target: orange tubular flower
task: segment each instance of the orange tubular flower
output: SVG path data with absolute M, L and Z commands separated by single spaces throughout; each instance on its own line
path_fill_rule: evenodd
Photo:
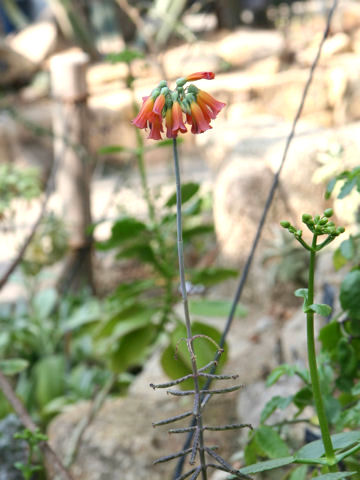
M 215 78 L 215 74 L 212 72 L 198 72 L 191 74 L 186 77 L 185 78 L 187 82 L 192 81 L 203 79 L 206 79 L 211 80 Z
M 161 134 L 163 131 L 162 121 L 162 117 L 156 115 L 155 114 L 150 122 L 150 133 L 148 137 L 146 138 L 156 140 L 160 140 L 162 139 Z
M 153 108 L 153 112 L 158 115 L 160 116 L 162 115 L 162 111 L 165 104 L 165 99 L 166 101 L 164 94 L 160 94 L 156 99 Z
M 146 97 L 143 97 L 143 103 L 138 115 L 132 120 L 132 124 L 141 129 L 146 128 L 148 122 L 152 121 L 152 120 L 154 116 L 153 112 L 152 112 L 154 104 L 154 99 L 150 96 Z
M 166 112 L 165 120 L 166 128 L 166 134 L 167 138 L 176 138 L 177 136 L 177 132 L 172 133 L 174 132 L 172 131 L 173 127 L 173 121 L 172 110 L 170 109 L 169 108 Z
M 199 106 L 196 102 L 192 102 L 190 106 L 191 112 L 191 117 L 192 125 L 191 132 L 195 134 L 203 133 L 207 130 L 212 128 L 209 123 L 204 116 L 203 112 Z
M 207 110 L 209 114 L 212 119 L 215 119 L 218 114 L 225 105 L 225 103 L 220 102 L 216 100 L 216 99 L 206 92 L 201 90 L 200 89 L 197 95 L 197 102 L 202 110 L 203 112 Z
M 165 126 L 166 137 L 176 139 L 179 133 L 187 133 L 187 127 L 184 122 L 191 126 L 191 132 L 194 134 L 200 134 L 212 128 L 211 121 L 216 118 L 219 113 L 226 104 L 218 101 L 206 92 L 198 89 L 194 84 L 185 85 L 189 82 L 202 79 L 212 80 L 215 76 L 213 72 L 197 72 L 184 77 L 182 77 L 176 80 L 176 86 L 174 90 L 170 90 L 165 80 L 161 81 L 148 97 L 143 97 L 143 103 L 137 116 L 132 120 L 132 124 L 141 129 L 150 129 L 148 139 L 158 140 L 162 140 L 162 135 Z
M 172 113 L 172 120 L 173 122 L 172 131 L 175 135 L 175 137 L 177 136 L 179 129 L 181 133 L 183 133 L 187 132 L 186 126 L 184 125 L 183 118 L 183 113 L 180 105 L 176 100 L 173 104 L 171 111 Z

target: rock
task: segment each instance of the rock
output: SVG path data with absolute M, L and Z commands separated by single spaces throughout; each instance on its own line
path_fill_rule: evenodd
M 16 85 L 21 85 L 26 83 L 29 81 L 36 70 L 36 65 L 24 56 L 17 52 L 4 41 L 0 41 L 0 86 L 4 87 Z
M 355 1 L 348 1 L 340 4 L 337 9 L 333 23 L 333 27 L 336 31 L 351 32 L 355 29 L 360 27 L 360 4 Z
M 339 32 L 328 38 L 324 42 L 321 54 L 321 64 L 326 64 L 327 60 L 333 56 L 352 51 L 351 50 L 351 40 L 350 36 L 343 32 Z M 303 66 L 311 66 L 317 53 L 319 47 L 320 39 L 316 38 L 312 41 L 310 46 L 302 50 L 299 50 L 296 56 L 297 61 Z
M 0 480 L 21 480 L 24 478 L 21 472 L 13 466 L 17 462 L 27 463 L 26 462 L 27 457 L 26 444 L 23 440 L 14 439 L 15 434 L 23 430 L 23 428 L 20 422 L 14 414 L 11 414 L 0 421 Z
M 282 157 L 287 136 L 290 131 L 290 125 L 274 117 L 259 116 L 238 123 L 236 131 L 226 127 L 226 122 L 217 129 L 217 135 L 211 135 L 205 147 L 205 158 L 209 157 L 224 145 L 223 154 L 228 160 L 220 169 L 214 188 L 214 219 L 216 231 L 223 257 L 231 264 L 243 261 L 250 247 L 276 170 Z M 332 131 L 316 128 L 305 123 L 300 123 L 294 140 L 280 178 L 280 190 L 271 208 L 263 238 L 270 240 L 273 234 L 268 227 L 272 225 L 278 229 L 279 222 L 285 218 L 300 225 L 302 213 L 308 212 L 315 214 L 330 205 L 324 201 L 324 186 L 315 186 L 310 180 L 320 164 L 315 160 L 316 152 L 325 145 L 333 135 Z
M 245 160 L 238 156 L 225 165 L 219 173 L 214 189 L 214 220 L 216 233 L 222 255 L 228 264 L 234 265 L 242 262 L 248 253 L 251 242 L 255 235 L 256 230 L 273 178 L 271 170 L 260 160 L 251 159 Z
M 10 46 L 17 52 L 28 59 L 28 60 L 37 65 L 41 64 L 50 54 L 54 52 L 57 44 L 58 33 L 57 28 L 55 23 L 51 21 L 42 21 L 33 24 L 23 29 L 13 37 L 9 41 Z
M 85 432 L 76 460 L 71 469 L 74 480 L 112 480 L 121 476 L 121 480 L 162 480 L 170 477 L 174 467 L 174 461 L 153 465 L 154 459 L 179 451 L 184 440 L 184 435 L 168 435 L 168 426 L 153 429 L 151 423 L 180 413 L 192 408 L 192 403 L 188 399 L 180 401 L 165 395 L 163 391 L 152 391 L 148 394 L 108 400 Z M 50 443 L 60 457 L 65 459 L 74 427 L 88 413 L 89 403 L 85 402 L 69 409 L 51 422 L 48 431 Z M 229 401 L 234 402 L 232 394 L 211 401 L 208 405 L 206 417 L 208 424 L 215 425 L 224 424 L 223 417 L 226 416 L 227 422 L 236 423 L 235 413 Z M 236 434 L 231 432 L 208 432 L 206 437 L 209 445 L 221 444 L 220 455 L 232 450 Z M 176 426 L 183 426 L 178 421 Z M 184 427 L 189 423 L 185 420 Z
M 173 78 L 182 77 L 187 74 L 198 71 L 211 71 L 216 72 L 220 71 L 224 63 L 223 59 L 216 51 L 216 46 L 210 42 L 202 42 L 201 41 L 190 45 L 186 44 L 178 47 L 172 48 L 165 52 L 163 58 L 163 64 L 165 72 L 169 78 Z
M 233 66 L 240 67 L 245 67 L 249 63 L 280 54 L 284 47 L 284 37 L 280 32 L 267 30 L 247 30 L 242 28 L 228 35 L 221 41 L 220 41 L 216 50 L 218 55 Z

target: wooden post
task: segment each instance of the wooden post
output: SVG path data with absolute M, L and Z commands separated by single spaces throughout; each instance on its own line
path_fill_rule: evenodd
M 90 196 L 90 163 L 87 155 L 88 147 L 88 123 L 86 69 L 89 61 L 88 54 L 81 52 L 71 52 L 54 56 L 51 60 L 50 65 L 52 92 L 54 103 L 53 117 L 54 147 L 54 161 L 57 162 L 56 168 L 57 188 L 61 198 L 63 218 L 68 232 L 71 253 L 68 259 L 63 280 L 65 287 L 77 288 L 86 284 L 92 286 L 91 251 L 91 237 L 88 233 L 88 229 L 91 223 Z

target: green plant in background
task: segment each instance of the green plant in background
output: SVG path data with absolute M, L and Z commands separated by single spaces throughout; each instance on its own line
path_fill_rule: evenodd
M 29 201 L 39 196 L 41 192 L 39 174 L 38 170 L 33 168 L 21 168 L 5 163 L 0 166 L 0 220 L 3 220 L 5 214 L 9 215 L 12 211 L 12 203 L 17 199 L 21 199 Z
M 42 442 L 47 441 L 47 436 L 43 434 L 38 430 L 34 431 L 34 432 L 28 429 L 24 429 L 23 431 L 15 434 L 13 438 L 24 440 L 28 446 L 27 463 L 20 462 L 16 462 L 14 467 L 21 471 L 24 477 L 24 480 L 31 480 L 33 477 L 35 472 L 43 471 L 43 466 L 34 463 L 35 461 L 34 456 L 39 454 L 37 446 Z
M 45 423 L 65 405 L 84 399 L 91 399 L 98 388 L 106 383 L 109 376 L 103 362 L 97 362 L 91 350 L 91 340 L 86 331 L 77 332 L 68 321 L 74 311 L 78 311 L 78 306 L 85 303 L 89 313 L 93 304 L 86 296 L 61 298 L 54 288 L 36 290 L 28 299 L 14 306 L 2 307 L 0 314 L 0 358 L 5 359 L 0 362 L 1 371 L 7 375 L 13 375 L 16 391 L 36 420 Z M 11 409 L 1 394 L 0 399 L 0 417 L 5 416 Z
M 36 231 L 32 240 L 27 248 L 24 256 L 21 262 L 21 267 L 26 278 L 31 278 L 30 284 L 32 284 L 35 276 L 45 267 L 51 266 L 63 258 L 67 251 L 67 233 L 63 221 L 53 213 L 49 213 L 42 217 L 41 222 Z

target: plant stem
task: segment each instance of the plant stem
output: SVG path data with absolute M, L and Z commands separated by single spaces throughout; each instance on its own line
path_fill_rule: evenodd
M 331 462 L 335 461 L 335 456 L 330 434 L 322 397 L 316 359 L 314 328 L 314 312 L 310 311 L 307 314 L 307 337 L 308 359 L 311 380 L 314 400 L 320 427 L 322 439 L 327 460 Z M 314 303 L 314 281 L 315 263 L 316 249 L 317 235 L 314 234 L 310 256 L 308 287 L 308 306 Z M 329 472 L 338 472 L 336 465 L 329 465 Z
M 194 414 L 196 421 L 196 425 L 199 432 L 199 452 L 200 462 L 202 469 L 202 479 L 207 480 L 206 464 L 205 460 L 204 447 L 202 419 L 200 396 L 199 378 L 196 360 L 196 357 L 193 350 L 193 341 L 189 310 L 185 278 L 185 272 L 183 246 L 182 229 L 182 212 L 181 207 L 182 203 L 181 196 L 181 182 L 177 146 L 176 137 L 173 140 L 173 150 L 176 185 L 176 197 L 177 201 L 176 205 L 177 211 L 177 238 L 179 265 L 180 283 L 184 309 L 187 337 L 187 343 L 192 365 L 192 372 L 194 376 L 194 388 L 195 392 L 194 405 Z

